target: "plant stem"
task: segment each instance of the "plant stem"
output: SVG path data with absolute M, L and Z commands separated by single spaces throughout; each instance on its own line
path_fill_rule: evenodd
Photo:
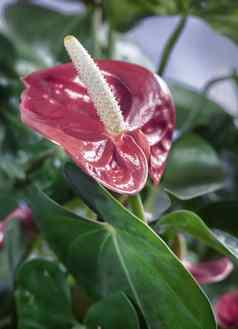
M 146 222 L 144 211 L 143 204 L 139 193 L 135 194 L 137 195 L 130 196 L 128 199 L 128 202 L 131 207 L 132 210 L 135 215 L 145 222 Z
M 170 57 L 177 41 L 181 35 L 186 24 L 187 20 L 187 16 L 182 16 L 179 21 L 171 35 L 167 41 L 163 51 L 159 67 L 158 71 L 158 75 L 163 76 L 164 73 L 168 63 Z
M 232 74 L 221 76 L 208 81 L 205 85 L 203 89 L 203 93 L 206 94 L 207 94 L 210 89 L 215 85 L 218 83 L 223 82 L 229 80 L 233 80 L 237 78 L 238 76 L 235 70 Z
M 180 135 L 181 136 L 185 133 L 189 132 L 194 123 L 198 118 L 201 114 L 206 105 L 208 92 L 209 92 L 212 87 L 218 83 L 223 82 L 229 80 L 233 80 L 237 77 L 237 73 L 234 71 L 232 74 L 221 76 L 208 81 L 205 85 L 202 90 L 201 95 L 205 97 L 201 100 L 200 104 L 197 104 L 195 110 L 191 112 L 191 113 L 181 130 Z
M 115 54 L 115 45 L 116 37 L 116 33 L 109 24 L 108 37 L 108 57 L 112 59 L 114 58 Z
M 98 38 L 99 33 L 102 21 L 102 9 L 100 3 L 94 5 L 92 17 L 92 29 L 93 47 L 93 57 L 95 58 L 99 58 L 101 55 L 101 51 L 100 42 Z
M 176 256 L 181 260 L 183 260 L 186 256 L 186 241 L 183 235 L 179 233 L 177 234 L 176 235 L 173 244 L 172 249 Z

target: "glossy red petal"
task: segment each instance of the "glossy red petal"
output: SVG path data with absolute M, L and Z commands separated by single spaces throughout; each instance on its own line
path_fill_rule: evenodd
M 190 271 L 194 278 L 201 284 L 205 284 L 218 282 L 224 280 L 232 271 L 234 266 L 227 256 L 222 258 L 217 260 L 216 260 L 204 262 L 193 264 L 189 262 L 185 262 L 185 264 L 186 268 Z
M 215 305 L 215 311 L 218 323 L 223 328 L 236 328 L 238 325 L 238 291 L 234 291 L 225 294 L 220 297 Z
M 64 147 L 66 151 L 81 168 L 107 187 L 117 192 L 122 193 L 134 194 L 142 189 L 146 181 L 147 169 L 149 163 L 150 175 L 157 184 L 164 169 L 164 163 L 170 147 L 175 120 L 174 107 L 167 89 L 164 84 L 158 77 L 142 67 L 128 63 L 113 61 L 98 61 L 97 63 L 111 87 L 118 101 L 128 128 L 128 133 L 125 133 L 123 138 L 115 138 L 106 132 L 87 93 L 86 89 L 80 81 L 76 72 L 71 64 L 60 65 L 56 67 L 34 73 L 24 79 L 27 88 L 22 97 L 21 108 L 21 117 L 25 123 L 54 142 Z M 123 147 L 124 143 L 120 142 L 126 139 L 128 140 L 128 148 Z M 122 153 L 125 158 L 122 162 Z
M 176 123 L 175 108 L 168 88 L 165 82 L 160 78 L 148 70 L 142 67 L 124 62 L 108 61 L 99 62 L 100 68 L 116 76 L 125 87 L 128 92 L 127 98 L 125 90 L 121 93 L 122 88 L 118 89 L 114 84 L 114 90 L 119 100 L 124 117 L 130 130 L 141 129 L 147 139 L 148 144 L 151 146 L 151 156 L 149 159 L 149 173 L 155 184 L 158 184 L 165 169 L 165 163 L 171 146 L 173 133 Z M 125 99 L 122 104 L 121 99 Z

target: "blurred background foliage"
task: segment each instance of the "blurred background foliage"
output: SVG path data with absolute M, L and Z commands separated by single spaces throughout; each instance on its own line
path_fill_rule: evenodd
M 159 188 L 155 188 L 149 183 L 143 194 L 147 214 L 152 226 L 155 220 L 168 211 L 185 208 L 200 213 L 209 226 L 231 231 L 238 232 L 238 209 L 237 205 L 238 193 L 238 98 L 227 111 L 225 104 L 229 104 L 230 93 L 222 92 L 223 102 L 218 102 L 210 97 L 211 91 L 224 82 L 228 82 L 233 89 L 233 97 L 238 96 L 238 87 L 237 62 L 230 63 L 228 51 L 225 59 L 229 63 L 230 69 L 221 75 L 218 66 L 216 74 L 198 88 L 184 83 L 184 75 L 176 76 L 176 80 L 168 73 L 173 51 L 177 41 L 179 42 L 190 21 L 198 18 L 207 24 L 214 32 L 222 35 L 225 46 L 227 42 L 237 51 L 238 35 L 238 0 L 136 0 L 32 1 L 20 0 L 18 1 L 3 1 L 0 31 L 0 182 L 0 217 L 2 218 L 20 202 L 24 201 L 27 188 L 36 183 L 54 199 L 79 213 L 86 212 L 90 216 L 95 216 L 74 194 L 63 178 L 62 169 L 67 158 L 62 150 L 31 131 L 20 121 L 19 108 L 20 95 L 23 89 L 21 77 L 33 71 L 68 61 L 63 45 L 64 35 L 71 34 L 76 36 L 94 57 L 120 59 L 140 64 L 163 75 L 171 90 L 177 109 L 177 127 L 174 139 L 174 143 L 163 181 Z M 173 30 L 164 43 L 163 51 L 158 56 L 159 64 L 146 56 L 146 52 L 133 42 L 133 37 L 148 20 L 153 20 L 152 16 L 163 20 L 165 16 L 173 22 Z M 2 252 L 0 275 L 0 314 L 4 315 L 0 321 L 0 328 L 6 328 L 5 323 L 11 302 L 11 294 L 5 299 L 11 285 L 6 279 L 13 268 L 6 266 L 6 257 Z M 202 246 L 189 240 L 193 250 L 198 251 L 201 258 L 209 258 L 213 254 L 204 250 Z M 207 289 L 210 295 L 214 296 L 223 289 L 221 283 Z M 198 59 L 196 65 L 192 70 L 195 76 L 204 63 L 204 58 Z M 176 58 L 186 67 L 187 54 L 185 49 L 183 58 Z M 237 278 L 232 276 L 229 283 L 232 287 L 237 284 Z M 207 56 L 205 47 L 200 49 L 200 54 Z M 144 33 L 143 43 L 150 37 Z M 157 38 L 153 42 L 158 45 L 161 39 Z M 154 23 L 154 29 L 160 27 Z M 188 43 L 184 49 L 190 48 Z

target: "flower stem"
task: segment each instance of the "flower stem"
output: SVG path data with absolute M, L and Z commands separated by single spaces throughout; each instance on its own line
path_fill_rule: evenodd
M 130 196 L 128 199 L 128 202 L 134 214 L 143 221 L 146 222 L 144 211 L 143 204 L 139 193 L 135 194 L 137 195 Z
M 177 41 L 181 35 L 186 24 L 187 20 L 187 16 L 182 16 L 179 21 L 171 35 L 167 41 L 165 46 L 163 52 L 159 67 L 158 72 L 158 73 L 161 77 L 164 73 L 168 63 L 170 57 Z
M 114 58 L 115 54 L 115 48 L 116 36 L 116 32 L 111 28 L 113 27 L 109 26 L 108 35 L 108 57 L 112 59 Z
M 176 234 L 172 247 L 172 249 L 176 256 L 181 260 L 183 260 L 186 256 L 186 241 L 183 235 L 179 233 L 177 234 Z
M 205 85 L 203 89 L 204 94 L 207 94 L 210 89 L 215 85 L 218 83 L 223 82 L 229 80 L 235 80 L 238 76 L 236 71 L 235 70 L 232 74 L 221 76 L 208 81 Z
M 235 70 L 232 74 L 228 75 L 221 76 L 210 80 L 206 83 L 201 92 L 202 98 L 200 104 L 198 103 L 195 108 L 191 113 L 187 120 L 183 126 L 180 132 L 180 136 L 181 136 L 185 133 L 189 132 L 193 126 L 193 125 L 201 115 L 202 112 L 205 107 L 207 100 L 207 96 L 211 88 L 215 85 L 221 82 L 232 80 L 234 80 L 237 78 L 237 74 Z
M 98 38 L 99 32 L 101 26 L 102 20 L 102 9 L 100 4 L 98 1 L 98 3 L 94 5 L 94 7 L 92 17 L 92 29 L 93 47 L 93 52 L 92 54 L 94 58 L 99 58 L 101 55 L 101 51 L 100 42 Z

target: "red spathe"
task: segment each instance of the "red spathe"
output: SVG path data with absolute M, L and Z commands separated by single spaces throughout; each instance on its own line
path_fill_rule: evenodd
M 175 108 L 166 84 L 156 75 L 142 67 L 124 62 L 105 60 L 101 60 L 96 62 L 104 75 L 118 101 L 128 130 L 116 136 L 106 131 L 86 90 L 72 64 L 66 64 L 33 73 L 24 79 L 26 89 L 22 96 L 21 109 L 22 120 L 29 126 L 44 136 L 57 144 L 61 145 L 79 167 L 108 188 L 119 193 L 133 194 L 138 192 L 144 187 L 149 173 L 154 183 L 158 184 L 165 168 L 165 164 L 171 145 L 173 132 L 175 125 Z

